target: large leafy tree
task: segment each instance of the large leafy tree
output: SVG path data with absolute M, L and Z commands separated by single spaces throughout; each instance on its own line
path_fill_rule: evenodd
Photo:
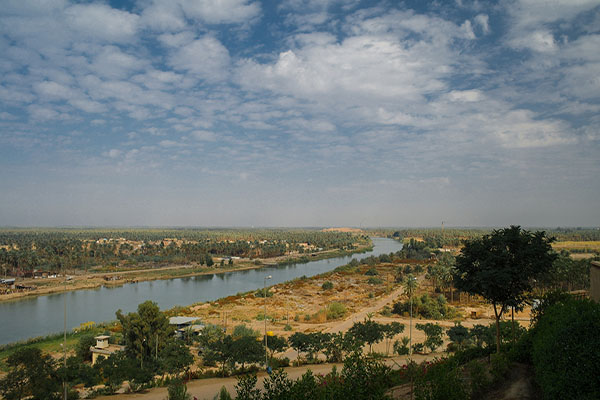
M 0 380 L 0 393 L 4 399 L 13 400 L 28 398 L 34 400 L 41 400 L 60 399 L 61 385 L 60 380 L 54 367 L 54 361 L 50 355 L 42 353 L 40 349 L 33 347 L 18 349 L 6 359 L 6 364 L 9 368 L 9 372 L 4 378 Z
M 128 354 L 140 360 L 140 364 L 143 364 L 143 360 L 147 360 L 157 352 L 160 352 L 165 345 L 170 341 L 174 328 L 170 326 L 167 317 L 160 310 L 156 303 L 147 300 L 146 302 L 139 304 L 137 312 L 127 314 L 127 315 L 122 314 L 121 310 L 117 311 L 116 315 L 123 328 L 123 334 Z
M 493 305 L 496 322 L 496 337 L 497 351 L 500 352 L 500 337 L 499 322 L 504 312 L 510 307 L 521 308 L 527 299 L 527 295 L 532 289 L 533 279 L 539 277 L 551 267 L 556 255 L 552 250 L 551 244 L 555 239 L 546 236 L 545 232 L 541 231 L 532 233 L 517 226 L 496 230 L 489 234 L 465 242 L 460 254 L 456 259 L 456 271 L 454 281 L 455 285 L 459 290 L 473 294 L 481 295 Z

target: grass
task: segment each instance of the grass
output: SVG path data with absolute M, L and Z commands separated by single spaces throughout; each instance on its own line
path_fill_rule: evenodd
M 63 333 L 58 333 L 43 337 L 33 338 L 26 341 L 18 342 L 0 346 L 0 371 L 7 372 L 8 370 L 5 361 L 9 356 L 19 349 L 30 347 L 37 347 L 45 353 L 63 353 Z M 75 333 L 76 332 L 67 332 L 66 348 L 68 353 L 74 350 L 80 338 L 85 335 L 92 334 L 97 335 L 105 331 L 106 327 L 97 327 L 91 329 Z
M 580 252 L 590 252 L 588 253 L 600 252 L 600 241 L 559 241 L 552 244 L 553 248 L 558 251 L 563 250 L 568 250 Z

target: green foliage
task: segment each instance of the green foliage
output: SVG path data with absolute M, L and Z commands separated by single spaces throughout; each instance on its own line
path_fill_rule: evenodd
M 600 335 L 600 304 L 587 300 L 571 300 L 564 302 L 559 302 L 546 308 L 535 325 L 532 339 L 533 351 L 532 355 L 536 378 L 543 391 L 545 399 L 562 399 L 566 398 L 581 399 L 596 399 L 600 398 Z
M 491 367 L 490 371 L 492 375 L 494 381 L 497 382 L 502 381 L 506 376 L 509 370 L 509 361 L 507 356 L 502 353 L 496 354 L 491 354 Z
M 275 352 L 280 352 L 288 348 L 288 343 L 286 338 L 281 336 L 273 335 L 275 336 L 269 336 L 267 339 L 267 347 L 270 353 L 270 359 L 274 359 L 273 358 Z
M 284 331 L 290 331 L 292 330 L 292 326 L 290 324 L 286 324 L 284 327 Z
M 448 305 L 445 297 L 441 295 L 434 299 L 426 293 L 418 297 L 414 297 L 412 300 L 412 305 L 413 315 L 420 316 L 426 319 L 450 319 L 458 317 L 458 311 L 453 307 Z M 410 300 L 405 301 L 401 301 L 394 304 L 392 312 L 396 314 L 402 315 L 410 312 Z
M 210 266 L 214 263 L 212 255 L 222 255 L 248 257 L 270 257 L 281 256 L 291 251 L 298 251 L 303 248 L 301 244 L 309 242 L 318 248 L 352 250 L 355 242 L 369 243 L 368 237 L 355 235 L 350 233 L 292 229 L 218 230 L 178 229 L 130 229 L 124 230 L 102 229 L 0 229 L 0 245 L 9 245 L 11 250 L 0 249 L 0 266 L 7 266 L 15 272 L 30 272 L 34 269 L 54 271 L 64 268 L 71 269 L 86 268 L 97 265 L 119 265 L 121 261 L 133 265 L 144 262 L 157 263 L 177 263 L 181 264 L 193 262 Z M 118 238 L 142 243 L 142 247 L 136 248 L 130 243 L 121 243 Z
M 191 395 L 187 391 L 187 387 L 183 381 L 179 379 L 174 379 L 169 385 L 167 389 L 168 393 L 168 396 L 166 400 L 191 400 Z
M 233 400 L 233 399 L 225 387 L 226 386 L 222 386 L 219 392 L 214 398 L 213 400 Z
M 254 296 L 258 298 L 264 298 L 266 293 L 266 297 L 272 297 L 273 295 L 273 293 L 269 291 L 269 288 L 261 288 L 256 291 Z
M 410 340 L 407 336 L 403 336 L 400 341 L 396 340 L 393 345 L 394 353 L 395 353 L 399 355 L 408 355 L 409 353 L 409 347 L 408 347 Z
M 379 275 L 379 274 L 376 268 L 371 268 L 365 272 L 365 275 L 370 276 L 374 276 Z
M 369 279 L 368 277 L 367 283 L 372 285 L 376 285 L 383 284 L 384 282 L 381 278 L 377 277 L 370 277 Z
M 76 347 L 76 354 L 78 358 L 82 361 L 91 361 L 92 357 L 90 347 L 96 345 L 96 341 L 93 334 L 87 334 L 80 337 Z
M 426 336 L 426 341 L 422 344 L 426 347 L 429 348 L 431 352 L 435 351 L 443 342 L 442 337 L 443 333 L 443 329 L 440 325 L 431 323 L 422 324 L 418 323 L 415 328 L 424 332 Z
M 418 377 L 416 381 L 415 392 L 415 400 L 463 400 L 469 399 L 465 385 L 460 375 L 460 369 L 456 363 L 449 361 L 443 361 L 433 363 L 427 367 L 425 373 Z
M 127 354 L 142 361 L 150 359 L 158 347 L 159 353 L 172 336 L 174 331 L 173 327 L 169 325 L 168 318 L 160 310 L 156 303 L 151 301 L 147 301 L 138 305 L 137 312 L 133 312 L 126 315 L 122 314 L 121 310 L 116 311 L 116 315 L 123 328 L 123 337 L 125 342 Z
M 337 302 L 331 302 L 333 303 L 329 303 L 326 309 L 327 320 L 333 320 L 341 318 L 346 314 L 347 310 L 345 305 L 341 303 Z
M 47 354 L 43 354 L 40 349 L 33 347 L 25 347 L 17 350 L 7 358 L 6 364 L 9 368 L 9 373 L 0 380 L 0 394 L 7 400 L 19 400 L 23 398 L 29 398 L 33 400 L 45 400 L 60 399 L 59 394 L 62 388 L 51 356 Z
M 522 229 L 517 225 L 509 228 L 495 230 L 489 235 L 485 235 L 481 238 L 469 240 L 465 242 L 460 254 L 456 259 L 456 271 L 454 283 L 457 288 L 468 293 L 480 295 L 491 302 L 495 311 L 497 327 L 503 313 L 509 307 L 521 308 L 526 299 L 527 294 L 532 290 L 532 280 L 541 276 L 549 269 L 556 257 L 552 250 L 551 244 L 555 238 L 548 238 L 544 232 L 539 232 L 532 233 Z M 498 332 L 497 337 L 497 351 L 500 352 L 500 336 Z
M 390 368 L 376 361 L 366 359 L 357 352 L 345 359 L 343 370 L 339 374 L 335 367 L 326 376 L 314 376 L 310 370 L 296 380 L 291 380 L 284 371 L 275 371 L 263 381 L 264 393 L 256 388 L 257 378 L 253 375 L 240 378 L 236 387 L 237 399 L 264 400 L 290 400 L 313 399 L 317 400 L 334 399 L 384 399 L 386 390 L 391 385 Z
M 471 398 L 480 398 L 485 389 L 489 386 L 491 382 L 488 377 L 487 371 L 485 367 L 481 361 L 477 360 L 473 360 L 467 364 L 466 369 L 469 377 Z
M 457 349 L 460 350 L 464 347 L 467 341 L 470 337 L 469 329 L 463 326 L 459 323 L 455 321 L 455 326 L 448 329 L 447 334 L 450 340 L 457 345 Z
M 355 322 L 348 332 L 352 335 L 359 341 L 365 343 L 369 345 L 369 352 L 372 352 L 372 345 L 381 341 L 384 337 L 384 330 L 383 325 L 369 319 L 366 319 L 362 322 Z
M 189 369 L 194 361 L 194 359 L 187 346 L 185 346 L 179 339 L 174 341 L 170 341 L 159 353 L 160 358 L 161 368 L 164 372 L 171 374 L 178 374 Z
M 259 337 L 261 335 L 258 331 L 248 327 L 244 324 L 240 324 L 240 325 L 235 326 L 232 334 L 233 338 L 240 338 L 246 336 L 254 337 L 255 338 Z
M 332 282 L 331 281 L 327 281 L 322 284 L 322 289 L 325 290 L 329 290 L 333 289 L 334 286 Z

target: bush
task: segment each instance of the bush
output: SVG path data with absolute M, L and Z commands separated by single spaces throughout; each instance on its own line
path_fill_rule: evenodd
M 509 371 L 509 361 L 507 356 L 503 353 L 497 354 L 491 354 L 491 367 L 490 371 L 495 382 L 498 382 L 504 379 Z
M 284 331 L 292 331 L 292 326 L 290 324 L 286 324 L 284 328 Z
M 365 275 L 370 276 L 375 276 L 379 274 L 377 270 L 375 268 L 371 268 L 365 272 Z
M 328 305 L 326 310 L 327 320 L 337 319 L 343 317 L 346 313 L 347 311 L 345 305 L 341 303 L 337 302 L 333 302 Z
M 381 284 L 384 282 L 381 278 L 377 277 L 370 277 L 367 281 L 368 284 L 376 285 Z
M 170 383 L 167 389 L 168 395 L 167 400 L 191 400 L 191 395 L 187 393 L 187 388 L 184 382 L 178 379 L 176 379 Z
M 398 354 L 399 355 L 405 355 L 409 354 L 409 349 L 408 345 L 410 341 L 411 340 L 407 337 L 405 336 L 401 338 L 401 341 L 396 340 L 393 346 L 394 352 Z
M 600 304 L 587 300 L 570 300 L 552 305 L 547 308 L 535 326 L 532 341 L 532 357 L 537 381 L 541 387 L 545 398 L 550 399 L 574 398 L 581 399 L 596 399 L 600 398 L 600 335 Z
M 259 289 L 255 292 L 254 296 L 258 298 L 264 298 L 266 293 L 266 297 L 272 297 L 273 295 L 273 293 L 268 290 L 270 289 L 267 288 L 265 289 Z
M 328 281 L 327 281 L 322 284 L 322 289 L 325 290 L 329 290 L 333 289 L 334 286 L 332 282 Z
M 432 363 L 423 375 L 417 379 L 415 389 L 415 399 L 420 400 L 459 400 L 468 399 L 468 395 L 466 390 L 465 385 L 460 376 L 460 371 L 457 365 L 453 362 L 449 361 Z
M 467 365 L 466 369 L 468 373 L 470 382 L 470 386 L 471 398 L 480 398 L 485 389 L 490 385 L 490 383 L 486 369 L 482 362 L 477 360 L 473 360 Z
M 450 319 L 455 318 L 459 315 L 457 310 L 455 308 L 448 305 L 446 299 L 441 295 L 434 299 L 427 294 L 424 294 L 419 297 L 415 296 L 412 301 L 413 315 L 420 316 L 427 319 Z M 395 303 L 393 307 L 392 312 L 399 315 L 410 312 L 410 300 Z

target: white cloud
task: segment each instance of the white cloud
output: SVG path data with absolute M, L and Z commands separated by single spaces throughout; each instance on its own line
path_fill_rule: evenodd
M 99 39 L 111 42 L 119 43 L 132 41 L 135 37 L 137 33 L 139 16 L 128 12 L 115 9 L 107 5 L 96 3 L 90 4 L 79 4 L 70 6 L 64 11 L 68 25 L 80 35 L 84 36 L 90 39 Z
M 134 72 L 143 68 L 146 63 L 135 56 L 125 53 L 115 46 L 104 46 L 95 56 L 90 69 L 100 76 L 112 79 L 122 79 L 127 77 Z
M 474 19 L 475 23 L 479 26 L 483 33 L 486 34 L 490 33 L 489 20 L 489 16 L 485 14 L 478 14 Z
M 218 138 L 217 137 L 213 132 L 204 130 L 196 130 L 191 133 L 190 136 L 197 140 L 204 141 L 214 141 Z
M 119 157 L 122 153 L 122 151 L 117 149 L 112 149 L 107 152 L 103 153 L 104 156 L 111 158 L 115 158 Z
M 204 36 L 176 50 L 170 57 L 169 64 L 178 70 L 184 70 L 194 74 L 207 81 L 218 81 L 224 79 L 228 74 L 230 59 L 228 50 L 216 39 L 210 36 Z
M 182 8 L 188 17 L 198 19 L 210 24 L 233 23 L 239 23 L 247 21 L 258 16 L 260 12 L 260 3 L 255 1 L 243 0 L 206 0 L 202 1 L 188 0 L 179 0 Z
M 522 49 L 528 49 L 540 52 L 553 52 L 558 48 L 551 32 L 543 30 L 537 30 L 532 32 L 529 32 L 521 36 L 512 38 L 509 43 L 513 48 Z

